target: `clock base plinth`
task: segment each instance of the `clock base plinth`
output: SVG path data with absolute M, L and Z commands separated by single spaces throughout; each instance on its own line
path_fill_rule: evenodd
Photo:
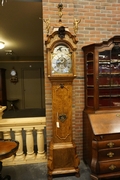
M 50 145 L 50 155 L 48 159 L 48 178 L 49 180 L 53 178 L 51 177 L 54 175 L 66 174 L 75 173 L 76 177 L 79 177 L 79 165 L 80 161 L 76 153 L 76 146 L 75 144 L 70 142 L 60 143 L 55 143 L 51 142 Z

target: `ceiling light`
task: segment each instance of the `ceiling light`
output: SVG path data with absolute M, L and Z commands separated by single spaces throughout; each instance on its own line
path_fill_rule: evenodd
M 0 42 L 0 49 L 3 49 L 5 47 L 5 43 L 1 41 Z
M 5 1 L 6 3 L 7 1 L 7 0 L 1 0 L 1 4 L 3 7 Z

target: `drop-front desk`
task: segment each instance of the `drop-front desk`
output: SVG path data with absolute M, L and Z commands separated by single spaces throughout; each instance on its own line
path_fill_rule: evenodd
M 89 114 L 88 117 L 89 118 L 93 134 L 92 139 L 92 151 L 91 170 L 91 176 L 92 180 L 99 180 L 103 178 L 106 179 L 118 177 L 120 177 L 120 112 L 116 112 L 116 113 L 93 114 Z

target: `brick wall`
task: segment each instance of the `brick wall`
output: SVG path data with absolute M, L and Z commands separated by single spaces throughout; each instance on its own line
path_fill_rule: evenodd
M 79 29 L 77 33 L 78 44 L 77 45 L 76 69 L 77 76 L 73 83 L 73 137 L 75 142 L 77 146 L 77 153 L 82 160 L 82 143 L 83 145 L 82 138 L 82 124 L 83 119 L 82 118 L 82 114 L 84 107 L 84 66 L 83 53 L 81 49 L 84 45 L 101 42 L 110 38 L 115 35 L 120 35 L 120 0 L 64 0 L 60 1 L 56 0 L 43 0 L 43 18 L 46 19 L 50 18 L 51 23 L 51 27 L 58 22 L 58 11 L 57 6 L 61 1 L 64 7 L 63 10 L 63 16 L 62 18 L 63 24 L 68 26 L 70 31 L 73 32 L 73 23 L 74 19 L 81 19 L 81 23 L 79 25 Z M 46 55 L 45 46 L 44 48 L 45 73 L 45 89 L 46 107 L 47 129 L 47 135 L 48 151 L 49 149 L 49 143 L 51 139 L 52 135 L 52 101 L 51 88 L 51 84 L 47 76 L 47 70 Z M 45 23 L 44 24 L 44 42 L 46 37 Z

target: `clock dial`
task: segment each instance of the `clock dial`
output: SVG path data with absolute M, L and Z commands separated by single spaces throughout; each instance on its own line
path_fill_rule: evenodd
M 70 54 L 69 48 L 63 45 L 60 45 L 56 47 L 55 48 L 52 54 L 51 53 L 52 59 L 51 63 L 52 67 L 52 74 L 61 73 L 59 74 L 64 74 L 71 73 L 72 65 L 71 52 Z
M 11 76 L 15 76 L 16 75 L 16 71 L 15 70 L 11 70 Z

